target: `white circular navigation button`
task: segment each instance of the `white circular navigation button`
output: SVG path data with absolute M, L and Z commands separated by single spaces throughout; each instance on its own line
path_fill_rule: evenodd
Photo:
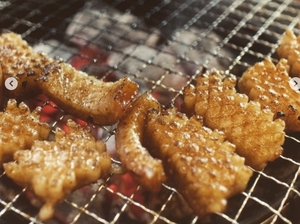
M 300 90 L 300 78 L 296 77 L 294 77 L 290 80 L 289 84 L 292 89 L 296 91 Z
M 18 83 L 17 79 L 13 77 L 10 77 L 6 79 L 5 82 L 5 87 L 9 90 L 13 90 L 17 88 L 18 84 Z

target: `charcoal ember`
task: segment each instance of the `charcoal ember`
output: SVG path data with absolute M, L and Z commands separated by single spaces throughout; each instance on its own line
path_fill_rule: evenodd
M 216 68 L 223 70 L 229 65 L 229 61 L 224 59 L 223 55 L 230 55 L 230 53 L 225 50 L 220 50 L 219 55 L 222 55 L 218 57 L 214 53 L 218 48 L 218 43 L 222 40 L 216 33 L 211 33 L 205 37 L 201 37 L 201 34 L 205 31 L 195 28 L 191 28 L 189 31 L 185 30 L 175 30 L 171 41 L 167 42 L 167 44 L 154 47 L 155 46 L 142 45 L 134 44 L 125 48 L 123 53 L 112 53 L 108 59 L 108 64 L 113 67 L 118 65 L 118 71 L 115 72 L 119 78 L 123 76 L 127 73 L 133 74 L 137 76 L 137 81 L 139 84 L 142 91 L 149 89 L 156 85 L 155 91 L 159 93 L 163 96 L 171 98 L 187 84 L 189 77 L 200 71 L 200 72 L 205 68 Z
M 33 50 L 37 52 L 41 52 L 45 53 L 51 57 L 56 58 L 58 57 L 69 63 L 78 70 L 84 71 L 90 75 L 95 76 L 100 78 L 110 70 L 106 62 L 107 60 L 107 53 L 95 45 L 89 44 L 78 49 L 78 47 L 70 46 L 63 42 L 54 39 L 50 39 L 42 42 L 38 42 L 33 46 Z M 0 81 L 1 79 L 1 72 L 0 74 Z M 113 80 L 107 80 L 110 81 L 115 81 Z M 1 85 L 0 90 L 1 92 Z
M 107 206 L 106 204 L 107 213 L 109 220 L 113 220 L 119 214 L 121 209 L 127 202 L 127 200 L 119 196 L 116 192 L 126 197 L 132 197 L 132 200 L 138 204 L 143 205 L 145 204 L 146 196 L 147 192 L 143 189 L 139 189 L 139 185 L 135 181 L 133 177 L 130 173 L 126 173 L 122 175 L 114 175 L 110 180 L 108 184 L 109 191 L 107 191 L 106 198 Z M 125 211 L 121 215 L 120 219 L 115 223 L 151 223 L 151 215 L 144 210 L 140 207 L 133 204 L 128 204 Z
M 105 206 L 107 205 L 106 201 L 105 192 L 103 190 L 99 192 L 98 191 L 100 187 L 103 183 L 100 179 L 97 183 L 86 186 L 77 190 L 67 197 L 66 201 L 73 203 L 81 207 L 88 205 L 88 211 L 96 214 L 100 217 L 106 217 L 105 210 Z M 57 207 L 54 217 L 56 220 L 61 221 L 58 223 L 71 223 L 78 214 L 78 210 L 74 208 L 67 203 L 60 203 Z M 83 213 L 75 223 L 82 224 L 88 223 L 91 224 L 95 224 L 99 223 L 99 221 L 84 214 Z M 90 199 L 93 198 L 93 200 Z
M 156 33 L 152 34 L 148 33 L 149 28 L 137 17 L 129 13 L 123 13 L 115 9 L 110 7 L 105 3 L 99 0 L 97 3 L 87 2 L 83 9 L 76 14 L 66 31 L 66 35 L 69 40 L 80 47 L 87 45 L 90 41 L 102 47 L 108 47 L 119 51 L 129 46 L 133 43 L 143 42 L 145 44 L 152 44 L 158 41 L 159 37 Z
M 87 2 L 84 8 L 76 14 L 68 27 L 66 31 L 66 37 L 69 41 L 80 49 L 78 55 L 83 56 L 82 49 L 87 49 L 87 46 L 93 45 L 93 49 L 89 48 L 89 52 L 84 52 L 84 54 L 92 55 L 91 51 L 100 51 L 99 55 L 95 55 L 90 58 L 91 63 L 87 66 L 85 71 L 89 74 L 94 75 L 105 75 L 107 73 L 112 73 L 112 70 L 116 70 L 117 76 L 116 78 L 124 77 L 129 70 L 126 68 L 121 72 L 119 68 L 118 69 L 120 62 L 125 60 L 128 56 L 124 54 L 131 55 L 136 46 L 137 46 L 141 43 L 150 46 L 155 46 L 159 40 L 160 36 L 160 31 L 153 29 L 150 32 L 150 28 L 146 26 L 144 22 L 137 17 L 129 13 L 124 13 L 110 7 L 105 3 L 100 1 L 95 4 L 91 2 Z M 140 85 L 141 92 L 145 90 L 146 85 L 144 81 L 138 82 Z M 83 59 L 74 63 L 74 57 L 71 61 L 76 68 L 79 61 L 82 64 Z M 114 77 L 115 74 L 108 74 Z M 78 68 L 82 71 L 82 66 Z
M 166 222 L 158 218 L 154 223 L 156 218 L 142 208 L 136 205 L 139 204 L 166 217 L 175 222 L 186 223 L 190 223 L 189 221 L 193 213 L 181 195 L 176 193 L 170 193 L 169 189 L 163 187 L 160 192 L 154 193 L 150 192 L 138 185 L 130 173 L 128 173 L 121 175 L 115 175 L 109 180 L 108 187 L 111 191 L 107 191 L 106 198 L 106 212 L 110 221 L 114 219 L 118 214 L 120 217 L 116 223 L 137 223 L 142 224 L 153 223 L 162 224 Z M 131 197 L 135 204 L 129 204 L 127 206 L 123 213 L 119 214 L 122 208 L 128 201 L 117 194 L 118 193 L 126 197 Z M 165 202 L 168 205 L 164 208 Z
M 207 35 L 203 29 L 192 27 L 188 30 L 176 27 L 170 37 L 163 37 L 163 30 L 147 26 L 143 18 L 129 13 L 120 11 L 103 2 L 88 2 L 83 9 L 76 14 L 68 27 L 66 31 L 66 37 L 74 44 L 82 49 L 92 44 L 100 48 L 99 51 L 105 51 L 106 58 L 104 63 L 100 64 L 94 64 L 93 67 L 110 67 L 114 72 L 115 77 L 119 79 L 129 74 L 137 78 L 133 79 L 139 84 L 141 93 L 151 89 L 158 93 L 160 102 L 167 102 L 175 96 L 187 83 L 190 77 L 203 68 L 216 68 L 222 70 L 229 66 L 229 61 L 225 59 L 225 55 L 230 56 L 230 52 L 218 48 L 221 39 L 214 31 Z M 161 43 L 162 38 L 166 41 Z M 99 58 L 94 57 L 96 61 Z M 89 69 L 87 73 L 92 72 Z
M 200 29 L 195 27 L 191 27 L 190 29 L 179 29 L 175 30 L 171 37 L 172 41 L 167 47 L 165 51 L 173 55 L 177 58 L 184 62 L 180 66 L 180 71 L 189 75 L 194 75 L 195 71 L 201 67 L 210 68 L 215 68 L 219 70 L 225 70 L 230 63 L 230 61 L 225 59 L 225 55 L 227 58 L 232 55 L 231 52 L 223 48 L 219 49 L 218 45 L 222 42 L 222 38 L 217 34 L 213 32 L 206 34 L 204 29 Z
M 48 56 L 53 58 L 56 57 L 62 58 L 63 60 L 67 61 L 71 58 L 73 54 L 76 54 L 77 50 L 75 47 L 68 46 L 62 42 L 59 41 L 54 39 L 50 39 L 40 42 L 39 42 L 34 45 L 33 46 L 33 50 L 36 52 L 42 52 L 47 54 Z
M 116 73 L 117 77 L 121 77 L 127 74 L 126 73 L 134 74 L 138 77 L 135 81 L 139 84 L 141 92 L 149 89 L 153 86 L 157 85 L 155 90 L 163 95 L 170 95 L 172 98 L 173 93 L 179 91 L 182 87 L 186 85 L 188 78 L 186 75 L 180 72 L 180 68 L 177 64 L 177 58 L 171 54 L 146 45 L 133 45 L 128 47 L 124 50 L 124 54 L 129 54 L 131 51 L 131 56 L 124 59 L 124 55 L 117 53 L 112 53 L 108 60 L 108 64 L 112 66 L 118 65 L 119 70 Z

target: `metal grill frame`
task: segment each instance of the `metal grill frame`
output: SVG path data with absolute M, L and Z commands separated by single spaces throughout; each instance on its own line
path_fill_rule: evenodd
M 224 74 L 242 75 L 235 73 L 236 69 L 242 71 L 251 66 L 256 61 L 261 61 L 268 57 L 275 63 L 279 62 L 275 52 L 281 36 L 287 28 L 294 30 L 296 34 L 300 34 L 299 27 L 300 14 L 299 16 L 300 3 L 292 0 L 260 1 L 251 0 L 227 1 L 218 0 L 210 1 L 206 4 L 203 0 L 203 8 L 192 7 L 198 4 L 196 0 L 180 1 L 170 1 L 166 0 L 159 2 L 145 13 L 139 16 L 141 22 L 154 19 L 149 34 L 144 38 L 145 43 L 153 31 L 163 30 L 174 21 L 183 20 L 184 24 L 177 29 L 175 33 L 168 35 L 158 34 L 163 36 L 165 42 L 158 46 L 151 46 L 159 53 L 163 52 L 172 43 L 177 42 L 182 45 L 186 45 L 176 39 L 185 31 L 189 31 L 191 27 L 201 24 L 203 31 L 196 41 L 190 46 L 187 51 L 177 57 L 177 63 L 187 61 L 200 67 L 190 76 L 176 70 L 175 66 L 167 67 L 153 64 L 153 57 L 146 60 L 135 58 L 144 64 L 135 74 L 127 71 L 121 71 L 131 78 L 143 81 L 151 85 L 150 91 L 155 91 L 157 86 L 175 94 L 169 101 L 173 102 L 182 95 L 182 89 L 178 91 L 161 83 L 170 74 L 187 77 L 186 85 L 191 84 L 203 69 L 211 69 L 208 66 L 211 59 L 216 58 L 229 62 L 229 66 L 224 70 Z M 277 159 L 296 168 L 295 169 L 289 182 L 283 181 L 267 171 L 254 171 L 255 174 L 251 180 L 247 189 L 238 196 L 243 199 L 240 207 L 234 214 L 220 213 L 214 215 L 220 223 L 240 223 L 247 212 L 249 202 L 254 203 L 268 210 L 268 215 L 265 219 L 267 223 L 291 223 L 296 220 L 289 220 L 282 211 L 291 204 L 291 198 L 300 198 L 300 158 L 295 158 L 284 154 Z M 13 1 L 0 1 L 0 21 L 10 21 L 6 23 L 0 22 L 0 28 L 10 30 L 21 34 L 23 38 L 33 45 L 39 42 L 47 43 L 47 39 L 55 38 L 62 40 L 62 45 L 52 47 L 52 51 L 63 47 L 65 27 L 71 22 L 71 12 L 66 18 L 61 15 L 73 5 L 77 5 L 78 9 L 84 9 L 85 5 L 80 4 L 78 0 L 66 1 L 53 1 L 52 5 L 55 9 L 46 17 L 42 17 L 45 13 L 45 5 L 50 3 L 35 3 L 38 1 L 29 1 L 25 2 Z M 99 223 L 117 223 L 130 204 L 140 208 L 152 217 L 151 223 L 175 223 L 162 214 L 171 200 L 177 193 L 175 189 L 166 185 L 162 185 L 169 193 L 167 200 L 162 203 L 160 209 L 155 211 L 134 200 L 134 195 L 142 189 L 138 186 L 136 190 L 130 197 L 106 187 L 112 177 L 94 184 L 95 188 L 94 194 L 82 206 L 67 198 L 63 203 L 68 205 L 76 213 L 70 223 L 76 223 L 83 217 L 88 217 Z M 125 201 L 111 221 L 88 209 L 98 195 L 104 192 L 109 192 Z M 224 34 L 222 42 L 216 42 L 216 48 L 207 52 L 210 56 L 202 63 L 191 61 L 187 56 L 190 50 L 195 49 L 212 31 Z M 280 186 L 284 189 L 280 203 L 276 207 L 258 196 L 256 191 L 263 178 Z M 37 218 L 19 209 L 15 204 L 27 189 L 20 189 L 9 202 L 0 197 L 0 204 L 4 207 L 0 213 L 0 218 L 9 212 L 14 213 L 22 217 L 30 223 L 42 223 Z M 139 75 L 148 65 L 157 66 L 165 70 L 165 74 L 155 81 Z M 122 60 L 133 57 L 134 48 L 129 52 L 125 53 L 111 46 L 102 46 L 107 53 L 116 52 L 122 55 Z M 124 10 L 124 13 L 135 13 L 147 0 L 131 1 L 132 4 Z M 299 151 L 297 155 L 300 155 L 300 138 L 298 134 L 286 134 L 286 140 L 299 147 L 294 149 Z M 114 137 L 114 129 L 110 127 L 101 127 L 105 133 L 102 137 L 106 141 Z M 100 11 L 105 14 L 106 10 L 123 4 L 127 0 L 116 0 L 108 2 L 107 7 Z M 112 72 L 120 70 L 120 63 L 108 69 L 102 77 L 104 80 Z M 52 123 L 53 131 L 57 125 L 65 119 L 65 112 L 61 111 L 60 115 L 56 122 Z M 253 50 L 254 45 L 261 45 L 268 49 L 266 53 Z M 224 48 L 235 51 L 235 56 L 219 53 Z M 236 44 L 231 41 L 234 37 L 246 40 L 246 44 Z M 276 42 L 268 42 L 262 35 L 275 36 Z M 204 222 L 193 215 L 189 223 L 200 223 Z M 165 16 L 155 21 L 155 16 L 164 9 Z M 253 30 L 253 35 L 242 33 L 243 29 Z M 123 25 L 130 25 L 134 29 L 139 29 L 139 23 Z M 223 26 L 224 21 L 231 23 L 233 28 Z M 205 17 L 214 18 L 212 23 L 205 21 Z M 99 34 L 109 32 L 110 27 L 99 32 Z M 37 16 L 42 19 L 34 22 L 31 18 Z M 0 176 L 0 182 L 6 179 L 3 172 Z M 118 22 L 117 18 L 111 21 L 112 26 Z M 186 18 L 184 11 L 190 12 L 190 17 Z M 43 105 L 53 105 L 47 100 Z M 126 32 L 119 39 L 126 39 Z M 244 60 L 249 55 L 253 60 Z M 243 19 L 238 20 L 233 13 Z M 134 43 L 137 47 L 144 43 Z M 172 8 L 168 9 L 171 4 L 177 6 Z M 37 6 L 34 10 L 30 9 L 33 5 Z M 96 4 L 96 1 L 91 1 L 91 4 Z M 51 25 L 51 18 L 55 21 Z M 62 23 L 56 23 L 59 19 Z M 205 223 L 211 223 L 207 219 Z

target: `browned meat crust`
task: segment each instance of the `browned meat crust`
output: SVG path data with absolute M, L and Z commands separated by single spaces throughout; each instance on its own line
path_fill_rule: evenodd
M 172 182 L 179 193 L 183 195 L 189 205 L 198 216 L 202 217 L 208 214 L 218 212 L 224 211 L 229 197 L 245 189 L 253 171 L 244 165 L 244 158 L 240 157 L 234 153 L 235 149 L 234 145 L 226 141 L 223 133 L 204 127 L 200 117 L 194 116 L 189 119 L 183 114 L 178 112 L 173 108 L 162 112 L 155 110 L 151 110 L 147 117 L 146 138 L 147 146 L 158 158 L 162 159 L 164 168 L 168 178 Z
M 1 62 L 0 64 L 0 109 L 1 109 L 3 102 L 4 87 L 4 81 L 2 71 Z
M 4 161 L 11 160 L 15 151 L 30 148 L 35 140 L 43 140 L 47 139 L 50 133 L 50 127 L 45 123 L 40 123 L 40 114 L 41 108 L 36 108 L 34 111 L 30 112 L 30 109 L 24 103 L 20 103 L 17 107 L 17 102 L 11 99 L 8 102 L 4 112 L 0 112 L 0 161 L 1 165 Z
M 60 107 L 67 112 L 82 119 L 88 120 L 100 125 L 110 125 L 118 122 L 118 121 L 130 103 L 136 96 L 138 89 L 138 85 L 126 77 L 114 83 L 108 82 L 104 82 L 77 70 L 68 64 L 60 60 L 55 60 L 43 54 L 34 52 L 30 46 L 18 35 L 14 33 L 5 33 L 0 36 L 0 64 L 2 67 L 3 78 L 14 77 L 18 80 L 19 84 L 15 90 L 11 91 L 5 91 L 5 94 L 9 97 L 20 99 L 43 92 L 47 95 Z
M 260 103 L 262 107 L 268 107 L 275 114 L 275 118 L 279 118 L 285 121 L 286 125 L 286 131 L 300 131 L 300 92 L 296 91 L 291 88 L 289 83 L 291 79 L 288 74 L 289 67 L 286 59 L 281 59 L 277 65 L 274 65 L 272 61 L 267 59 L 259 63 L 256 63 L 254 66 L 247 69 L 239 81 L 238 86 L 240 91 L 248 95 L 250 99 L 256 101 Z
M 296 35 L 289 29 L 287 29 L 283 36 L 277 49 L 277 53 L 280 58 L 284 58 L 287 59 L 288 63 L 290 66 L 290 71 L 291 75 L 295 76 L 300 77 L 300 57 L 299 53 L 300 49 L 300 36 L 296 37 Z
M 149 109 L 160 109 L 160 104 L 153 98 L 147 93 L 145 93 L 136 100 L 121 119 L 116 130 L 116 149 L 122 163 L 126 168 L 127 170 L 132 171 L 134 175 L 139 184 L 150 190 L 155 192 L 160 190 L 161 185 L 165 180 L 165 176 L 162 165 L 161 161 L 152 157 L 147 150 L 147 149 L 142 146 L 145 137 L 144 134 L 144 128 L 146 124 L 146 116 Z
M 8 177 L 12 178 L 15 182 L 22 186 L 30 189 L 45 202 L 39 213 L 39 218 L 42 220 L 50 219 L 54 213 L 54 206 L 65 198 L 70 193 L 77 188 L 84 186 L 97 181 L 101 177 L 106 177 L 110 172 L 111 162 L 110 157 L 106 152 L 105 144 L 101 141 L 96 141 L 89 130 L 82 128 L 73 122 L 69 121 L 68 124 L 70 131 L 68 134 L 60 129 L 56 129 L 55 141 L 35 141 L 30 150 L 23 150 L 15 152 L 14 159 L 17 161 L 4 164 L 4 168 Z
M 281 145 L 283 144 L 285 135 L 284 131 L 285 125 L 281 119 L 273 120 L 274 115 L 270 109 L 261 109 L 260 103 L 250 101 L 246 95 L 237 93 L 235 89 L 236 77 L 228 77 L 223 80 L 221 75 L 215 71 L 210 74 L 206 74 L 198 77 L 196 87 L 187 87 L 184 92 L 184 110 L 191 114 L 196 114 L 204 117 L 204 124 L 213 129 L 217 129 L 223 131 L 227 139 L 231 142 L 236 145 L 236 152 L 241 156 L 246 157 L 246 163 L 254 168 L 259 170 L 265 167 L 268 161 L 272 161 L 281 155 L 282 151 Z

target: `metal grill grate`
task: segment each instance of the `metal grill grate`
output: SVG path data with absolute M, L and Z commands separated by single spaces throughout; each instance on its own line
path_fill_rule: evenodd
M 142 92 L 150 90 L 162 104 L 174 103 L 179 106 L 183 87 L 195 81 L 195 77 L 206 70 L 214 67 L 239 77 L 245 69 L 257 62 L 269 57 L 275 62 L 279 61 L 275 52 L 281 35 L 287 28 L 291 28 L 299 36 L 299 17 L 300 2 L 288 0 L 284 1 L 250 0 L 243 1 L 165 0 L 113 0 L 100 1 L 56 0 L 47 2 L 11 0 L 0 2 L 0 28 L 10 30 L 20 34 L 37 50 L 42 50 L 53 56 L 60 56 L 77 68 L 106 80 L 115 80 L 126 75 L 138 82 Z M 190 223 L 300 223 L 299 209 L 300 205 L 300 136 L 298 132 L 286 135 L 283 155 L 260 172 L 255 171 L 245 191 L 229 200 L 228 208 L 223 214 L 216 214 L 205 220 L 200 220 L 187 209 L 184 202 L 172 187 L 164 185 L 162 191 L 157 195 L 150 194 L 134 183 L 129 175 L 116 175 L 76 191 L 57 207 L 55 217 L 46 223 Z M 16 186 L 2 173 L 0 177 L 0 223 L 41 223 L 36 218 L 40 202 L 25 189 Z M 47 120 L 54 127 L 63 126 L 68 116 L 51 102 L 41 96 L 39 99 L 28 100 L 27 104 L 43 105 Z M 105 140 L 112 155 L 114 148 L 114 127 L 93 127 L 95 135 Z M 115 162 L 119 161 L 114 157 Z

